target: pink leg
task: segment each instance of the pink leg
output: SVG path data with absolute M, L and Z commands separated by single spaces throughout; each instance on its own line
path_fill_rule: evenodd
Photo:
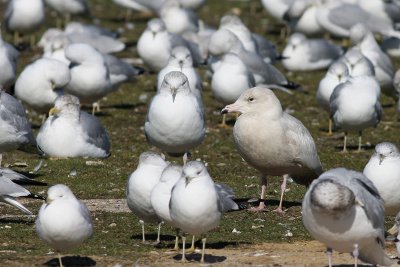
M 280 202 L 278 208 L 275 210 L 273 211 L 280 213 L 284 213 L 284 210 L 282 208 L 283 198 L 286 188 L 288 175 L 286 174 L 284 175 L 283 176 L 283 181 L 281 185 L 281 193 Z
M 332 267 L 332 249 L 328 247 L 326 253 L 328 256 L 328 266 L 331 267 Z
M 267 184 L 266 176 L 263 175 L 261 179 L 261 188 L 260 203 L 258 207 L 254 207 L 249 210 L 253 211 L 264 211 L 266 209 L 264 201 L 265 200 L 265 196 Z
M 358 257 L 359 255 L 358 244 L 355 244 L 354 246 L 354 250 L 352 254 L 355 260 L 355 267 L 359 266 L 358 265 Z

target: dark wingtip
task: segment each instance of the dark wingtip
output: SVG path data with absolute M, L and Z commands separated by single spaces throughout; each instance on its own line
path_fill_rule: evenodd
M 43 196 L 39 194 L 30 193 L 32 194 L 26 196 L 26 198 L 38 199 L 45 200 L 46 200 L 46 197 Z

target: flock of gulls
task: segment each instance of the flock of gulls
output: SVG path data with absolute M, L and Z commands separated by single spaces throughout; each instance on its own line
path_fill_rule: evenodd
M 208 25 L 197 16 L 196 10 L 204 5 L 205 0 L 113 0 L 127 11 L 152 13 L 146 28 L 138 38 L 136 49 L 144 68 L 134 66 L 112 54 L 123 51 L 127 46 L 120 40 L 120 34 L 93 24 L 86 24 L 70 21 L 73 16 L 91 17 L 90 4 L 83 0 L 9 0 L 3 18 L 3 26 L 13 37 L 13 45 L 0 38 L 0 154 L 17 149 L 51 158 L 93 157 L 106 159 L 111 153 L 110 138 L 95 113 L 100 110 L 100 99 L 119 89 L 120 84 L 134 82 L 137 75 L 150 72 L 157 74 L 156 92 L 148 107 L 143 129 L 149 144 L 156 147 L 158 152 L 149 151 L 141 153 L 137 167 L 129 176 L 126 188 L 127 205 L 140 220 L 145 241 L 144 223 L 159 224 L 158 243 L 161 225 L 165 223 L 176 229 L 176 250 L 180 236 L 183 244 L 182 261 L 186 260 L 185 253 L 194 250 L 195 236 L 201 236 L 203 242 L 201 259 L 203 263 L 207 232 L 218 226 L 225 212 L 244 208 L 235 201 L 235 194 L 228 185 L 214 183 L 204 161 L 190 161 L 190 150 L 200 146 L 206 137 L 205 105 L 203 101 L 203 79 L 197 70 L 204 67 L 213 97 L 223 106 L 221 127 L 230 128 L 226 123 L 226 113 L 237 114 L 233 129 L 233 141 L 240 156 L 261 174 L 260 204 L 251 211 L 263 211 L 268 176 L 282 176 L 281 197 L 277 212 L 284 212 L 282 203 L 288 179 L 308 187 L 302 205 L 303 224 L 312 236 L 326 245 L 329 263 L 332 267 L 332 251 L 347 252 L 354 257 L 356 267 L 359 260 L 375 265 L 389 266 L 395 263 L 384 251 L 385 238 L 384 215 L 395 216 L 400 210 L 400 150 L 389 140 L 381 140 L 362 173 L 341 167 L 324 171 L 313 137 L 302 122 L 285 111 L 274 91 L 278 90 L 291 94 L 300 92 L 301 86 L 288 79 L 285 72 L 327 70 L 316 91 L 316 102 L 327 115 L 328 134 L 335 130 L 344 132 L 343 152 L 347 152 L 347 134 L 355 132 L 359 137 L 358 150 L 362 150 L 362 130 L 379 125 L 382 116 L 381 93 L 391 97 L 400 111 L 400 72 L 394 68 L 391 57 L 400 56 L 400 33 L 396 27 L 400 21 L 400 1 L 368 0 L 261 0 L 265 10 L 283 25 L 284 50 L 278 51 L 276 45 L 262 35 L 251 32 L 235 12 L 223 16 L 216 27 Z M 66 185 L 59 184 L 49 187 L 46 197 L 30 192 L 25 185 L 47 185 L 6 168 L 0 168 L 0 199 L 27 214 L 33 214 L 17 200 L 20 196 L 46 200 L 36 217 L 36 230 L 40 238 L 59 253 L 59 263 L 62 267 L 61 254 L 79 245 L 94 233 L 89 210 Z M 17 63 L 22 44 L 42 47 L 43 53 L 17 73 Z M 57 28 L 48 28 L 37 42 L 34 34 L 44 23 L 47 7 L 57 14 Z M 43 118 L 41 127 L 35 137 L 26 110 L 33 110 Z M 183 165 L 170 164 L 160 152 L 183 159 Z M 396 215 L 396 226 L 388 232 L 396 235 L 400 226 L 400 215 Z M 193 235 L 192 248 L 185 250 L 186 235 Z M 81 110 L 81 105 L 91 105 L 93 114 Z M 339 45 L 340 40 L 348 43 L 345 48 Z

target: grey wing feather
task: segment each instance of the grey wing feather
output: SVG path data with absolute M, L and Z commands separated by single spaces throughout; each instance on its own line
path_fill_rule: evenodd
M 134 78 L 137 74 L 138 73 L 135 68 L 128 63 L 110 54 L 104 54 L 103 52 L 103 56 L 105 60 L 105 62 L 109 70 L 110 74 L 123 75 L 127 77 L 129 78 L 126 80 L 133 80 Z
M 338 108 L 338 102 L 339 96 L 344 87 L 347 86 L 350 81 L 346 81 L 346 82 L 340 84 L 335 87 L 331 95 L 329 100 L 330 106 L 330 116 L 333 117 L 333 116 L 336 112 Z
M 383 110 L 381 105 L 379 101 L 377 101 L 375 105 L 376 119 L 377 119 L 376 124 L 376 125 L 380 122 L 382 118 Z
M 26 189 L 23 187 L 16 184 L 9 179 L 3 176 L 0 176 L 0 196 L 5 196 L 18 197 L 30 195 L 30 192 Z
M 310 133 L 306 127 L 297 119 L 286 113 L 284 113 L 282 122 L 282 126 L 286 135 L 288 143 L 292 148 L 296 157 L 297 163 L 309 169 L 311 174 L 310 179 L 312 180 L 318 177 L 322 172 L 322 167 L 317 151 L 315 143 Z M 303 181 L 307 184 L 312 181 Z
M 369 18 L 369 14 L 360 7 L 356 5 L 352 4 L 340 4 L 340 5 L 330 10 L 328 17 L 330 21 L 339 26 L 340 27 L 348 29 L 352 26 L 358 23 L 362 23 L 367 21 Z
M 336 59 L 343 53 L 342 49 L 338 46 L 321 39 L 322 40 L 310 40 L 308 41 L 309 51 L 311 51 L 311 56 L 309 61 L 314 62 L 325 59 Z
M 80 210 L 83 216 L 86 220 L 87 221 L 91 223 L 92 223 L 91 215 L 89 210 L 86 205 L 82 201 L 78 200 L 80 205 Z
M 238 206 L 232 199 L 234 196 L 233 190 L 229 187 L 225 185 L 221 184 L 215 184 L 215 188 L 217 192 L 218 198 L 218 205 L 219 211 L 224 212 L 226 212 L 230 210 L 238 210 L 239 208 Z
M 5 11 L 4 16 L 5 25 L 7 30 L 11 30 L 7 27 L 9 27 L 9 21 L 12 15 L 13 11 L 13 1 L 9 1 Z
M 7 52 L 7 56 L 9 60 L 12 64 L 14 69 L 16 69 L 17 61 L 19 56 L 19 52 L 10 44 L 8 43 L 4 43 L 4 45 L 6 48 Z
M 110 144 L 107 132 L 105 130 L 98 119 L 95 117 L 81 110 L 80 115 L 80 124 L 82 127 L 84 132 L 87 134 L 88 138 L 88 142 L 96 146 L 97 147 L 102 149 L 108 153 L 109 153 L 110 149 Z

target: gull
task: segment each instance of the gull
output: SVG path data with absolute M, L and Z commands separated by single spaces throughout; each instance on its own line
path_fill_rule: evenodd
M 19 76 L 15 84 L 15 96 L 33 109 L 42 113 L 47 113 L 50 108 L 54 106 L 54 102 L 57 97 L 63 94 L 62 88 L 69 83 L 71 77 L 68 65 L 58 60 L 44 58 L 40 58 L 25 67 Z
M 29 185 L 48 185 L 45 183 L 37 182 L 22 175 L 12 171 L 9 169 L 1 169 L 0 174 L 0 202 L 6 203 L 11 205 L 17 208 L 25 213 L 29 215 L 33 215 L 31 211 L 27 209 L 27 208 L 17 201 L 17 197 L 22 197 L 46 200 L 43 196 L 31 193 L 30 191 L 18 184 Z
M 187 31 L 191 31 L 196 32 L 198 31 L 198 19 L 196 14 L 191 9 L 187 9 L 181 6 L 179 0 L 165 0 L 161 6 L 158 12 L 159 16 L 164 23 L 168 32 L 175 34 L 181 34 Z
M 39 147 L 44 154 L 50 157 L 62 158 L 77 157 L 84 157 L 105 158 L 110 156 L 110 143 L 107 132 L 96 117 L 80 110 L 80 103 L 78 98 L 72 95 L 66 94 L 56 98 L 54 106 L 49 112 L 49 117 L 42 125 L 37 136 L 37 143 Z
M 393 86 L 395 90 L 395 91 L 394 95 L 398 98 L 397 107 L 397 111 L 400 111 L 400 72 L 398 69 L 395 73 L 393 80 Z
M 400 253 L 400 241 L 399 243 L 400 237 L 400 213 L 398 213 L 395 217 L 395 221 L 393 227 L 387 231 L 389 234 L 397 236 L 396 237 L 396 241 L 395 241 L 397 252 L 399 255 Z
M 193 235 L 202 235 L 215 228 L 219 225 L 223 213 L 229 210 L 238 210 L 237 204 L 231 199 L 232 195 L 223 191 L 218 191 L 204 164 L 199 161 L 191 161 L 184 165 L 182 177 L 174 186 L 171 193 L 170 206 L 170 214 L 173 224 L 184 232 Z M 206 241 L 206 236 L 202 240 L 202 251 L 200 263 L 204 263 L 204 257 Z M 186 238 L 184 234 L 182 237 L 183 244 L 182 253 L 182 262 L 186 261 L 185 252 L 185 242 Z
M 8 2 L 4 16 L 4 22 L 7 30 L 14 33 L 14 44 L 17 45 L 20 43 L 19 36 L 20 33 L 31 33 L 39 29 L 43 23 L 45 18 L 44 7 L 42 0 L 12 0 Z M 35 36 L 31 35 L 30 45 L 33 46 L 35 42 L 34 41 L 34 37 Z
M 33 135 L 31 125 L 28 120 L 24 108 L 20 102 L 12 96 L 0 90 L 0 137 L 1 135 L 0 144 L 0 164 L 1 166 L 2 153 L 10 151 L 17 149 L 27 152 L 34 153 L 38 152 L 35 139 Z
M 183 73 L 187 77 L 189 84 L 190 89 L 200 100 L 202 97 L 202 89 L 203 91 L 202 82 L 200 76 L 197 70 L 193 66 L 193 60 L 189 49 L 183 46 L 177 46 L 172 49 L 170 57 L 167 64 L 164 68 L 159 71 L 157 78 L 157 91 L 159 91 L 161 87 L 163 81 L 166 74 L 172 71 L 179 71 Z
M 253 76 L 250 72 L 246 66 L 238 56 L 232 53 L 226 53 L 221 59 L 218 67 L 215 71 L 212 76 L 211 83 L 211 89 L 214 96 L 216 100 L 225 105 L 232 103 L 237 100 L 242 93 L 246 90 L 255 86 L 255 81 Z M 226 127 L 226 114 L 223 115 L 221 126 Z
M 90 13 L 89 10 L 88 4 L 86 0 L 44 0 L 45 3 L 52 9 L 56 11 L 59 15 L 64 16 L 65 20 L 65 24 L 66 24 L 70 21 L 71 17 L 71 15 L 86 15 Z
M 48 50 L 58 43 L 60 42 L 66 46 L 67 44 L 80 43 L 84 43 L 89 45 L 93 47 L 102 53 L 111 53 L 120 52 L 124 50 L 126 46 L 125 44 L 114 37 L 101 33 L 100 35 L 98 31 L 84 32 L 75 31 L 69 32 L 65 32 L 61 30 L 54 28 L 48 28 L 43 34 L 41 38 L 38 43 L 38 46 L 44 48 L 44 50 Z
M 150 11 L 150 9 L 144 5 L 140 4 L 138 1 L 132 0 L 113 0 L 113 2 L 121 7 L 126 8 L 128 8 L 129 11 L 132 10 L 144 12 L 146 12 Z
M 110 30 L 106 28 L 104 28 L 94 24 L 87 24 L 75 21 L 72 21 L 67 24 L 64 29 L 64 33 L 68 34 L 77 33 L 82 33 L 90 35 L 98 35 L 107 36 L 113 38 L 117 38 L 119 35 L 119 33 Z
M 128 207 L 139 219 L 139 221 L 142 226 L 142 239 L 145 243 L 145 238 L 144 223 L 158 223 L 158 231 L 157 242 L 160 242 L 160 234 L 161 220 L 157 215 L 151 203 L 151 194 L 153 189 L 157 184 L 163 171 L 168 165 L 168 164 L 161 155 L 150 151 L 142 153 L 139 158 L 139 162 L 135 171 L 130 174 L 126 188 L 126 195 Z
M 237 55 L 245 64 L 252 73 L 257 84 L 266 84 L 270 85 L 272 84 L 287 87 L 293 87 L 293 84 L 289 82 L 281 72 L 272 65 L 264 61 L 261 56 L 255 53 L 250 52 L 245 49 L 239 39 L 231 31 L 224 29 L 219 29 L 212 35 L 210 40 L 208 49 L 210 54 L 214 57 L 220 57 L 227 53 L 233 53 Z M 218 66 L 218 61 L 211 66 L 214 71 L 217 64 Z
M 182 72 L 172 71 L 165 75 L 164 80 L 159 91 L 153 98 L 148 109 L 146 121 L 144 127 L 147 140 L 149 143 L 172 155 L 176 156 L 184 154 L 184 162 L 189 150 L 199 145 L 204 140 L 205 134 L 205 124 L 203 103 L 198 99 L 196 95 L 191 92 L 186 76 Z
M 382 51 L 375 38 L 372 32 L 365 25 L 361 24 L 355 24 L 350 30 L 350 38 L 353 44 L 359 47 L 361 53 L 370 60 L 374 67 L 376 77 L 381 87 L 383 93 L 389 96 L 393 97 L 397 100 L 393 86 L 394 67 L 389 57 Z
M 363 75 L 349 78 L 347 81 L 336 86 L 330 97 L 330 113 L 335 127 L 342 129 L 345 133 L 344 138 L 343 152 L 347 152 L 347 132 L 359 132 L 358 151 L 361 151 L 362 143 L 362 131 L 369 127 L 376 127 L 380 121 L 382 116 L 382 108 L 379 101 L 380 93 L 380 87 L 376 79 L 371 75 Z
M 76 43 L 78 44 L 70 44 L 65 50 L 65 55 L 67 59 L 71 61 L 70 69 L 71 75 L 71 81 L 64 87 L 65 92 L 69 93 L 78 97 L 81 102 L 85 104 L 93 104 L 93 114 L 98 105 L 97 101 L 112 91 L 112 87 L 109 70 L 105 62 L 103 55 L 95 49 L 89 45 Z
M 178 165 L 171 164 L 164 168 L 161 174 L 160 179 L 156 185 L 153 188 L 151 192 L 151 205 L 159 219 L 165 223 L 169 225 L 174 227 L 173 222 L 170 215 L 170 209 L 169 202 L 170 204 L 171 193 L 172 189 L 176 183 L 181 177 L 182 173 L 182 167 Z M 177 235 L 174 249 L 178 249 L 178 235 Z M 193 251 L 194 249 L 194 242 L 193 244 Z
M 324 32 L 322 27 L 320 25 L 317 20 L 317 12 L 319 7 L 318 0 L 298 0 L 292 2 L 287 10 L 283 16 L 284 20 L 288 22 L 288 26 L 295 32 L 303 33 L 309 36 L 314 35 L 320 34 Z
M 273 17 L 279 21 L 281 22 L 285 21 L 283 19 L 284 15 L 287 11 L 292 3 L 296 1 L 293 0 L 261 0 L 262 4 L 265 10 Z
M 262 184 L 261 199 L 265 200 L 266 184 L 266 175 L 284 175 L 283 182 L 281 186 L 281 195 L 279 208 L 275 211 L 282 212 L 282 205 L 283 197 L 286 187 L 287 176 L 290 175 L 297 183 L 308 185 L 322 173 L 322 167 L 319 159 L 314 141 L 306 127 L 298 120 L 287 113 L 283 112 L 280 102 L 273 92 L 265 86 L 258 86 L 247 90 L 232 104 L 225 107 L 221 113 L 237 112 L 241 113 L 236 122 L 233 129 L 234 142 L 239 153 L 247 163 L 261 172 L 262 176 Z M 259 206 L 256 210 L 265 210 L 265 205 L 262 200 Z M 254 132 L 252 129 L 258 129 Z
M 160 18 L 154 18 L 148 22 L 146 28 L 139 38 L 137 45 L 137 50 L 140 57 L 148 68 L 152 71 L 159 71 L 167 65 L 172 49 L 177 46 L 187 46 L 191 51 L 194 63 L 197 65 L 203 61 L 199 48 L 194 44 L 186 40 L 180 35 L 169 33 L 166 28 L 165 24 Z
M 336 86 L 345 81 L 349 78 L 349 71 L 345 63 L 339 61 L 335 61 L 329 68 L 327 72 L 324 76 L 319 83 L 316 95 L 316 98 L 318 105 L 330 113 L 330 104 L 329 99 Z M 332 121 L 329 117 L 329 127 L 328 134 L 331 135 L 332 133 Z
M 295 33 L 290 36 L 287 44 L 282 53 L 283 59 L 282 63 L 285 68 L 290 71 L 309 71 L 328 68 L 331 63 L 338 59 L 343 52 L 342 48 L 324 39 L 308 39 L 303 33 Z
M 68 251 L 80 245 L 93 234 L 93 226 L 90 213 L 85 204 L 76 197 L 68 186 L 62 184 L 58 184 L 48 188 L 46 203 L 41 206 L 35 225 L 38 236 L 47 244 L 58 252 L 58 257 L 60 266 L 64 266 L 62 264 L 61 253 Z
M 385 214 L 393 216 L 397 214 L 400 210 L 400 197 L 397 192 L 400 187 L 400 153 L 395 144 L 388 142 L 383 142 L 375 145 L 375 151 L 364 168 L 363 172 L 365 176 L 373 182 L 384 202 Z
M 326 245 L 328 257 L 329 267 L 332 267 L 332 250 L 336 250 L 340 252 L 350 252 L 355 259 L 355 266 L 357 266 L 358 259 L 371 264 L 377 265 L 390 266 L 393 262 L 386 254 L 384 250 L 385 239 L 384 238 L 384 209 L 383 202 L 376 188 L 371 181 L 361 173 L 343 168 L 336 168 L 328 171 L 322 174 L 318 179 L 314 180 L 307 192 L 303 200 L 302 209 L 302 215 L 303 223 L 306 228 L 313 237 Z
M 361 51 L 358 47 L 354 46 L 345 53 L 342 57 L 337 60 L 340 61 L 346 65 L 349 71 L 349 75 L 351 76 L 370 75 L 375 76 L 375 68 L 372 62 L 365 56 L 361 53 Z
M 4 41 L 0 32 L 0 69 L 2 70 L 0 73 L 0 87 L 4 89 L 9 89 L 14 82 L 16 77 L 16 73 L 17 63 L 19 55 L 19 52 L 10 44 Z

